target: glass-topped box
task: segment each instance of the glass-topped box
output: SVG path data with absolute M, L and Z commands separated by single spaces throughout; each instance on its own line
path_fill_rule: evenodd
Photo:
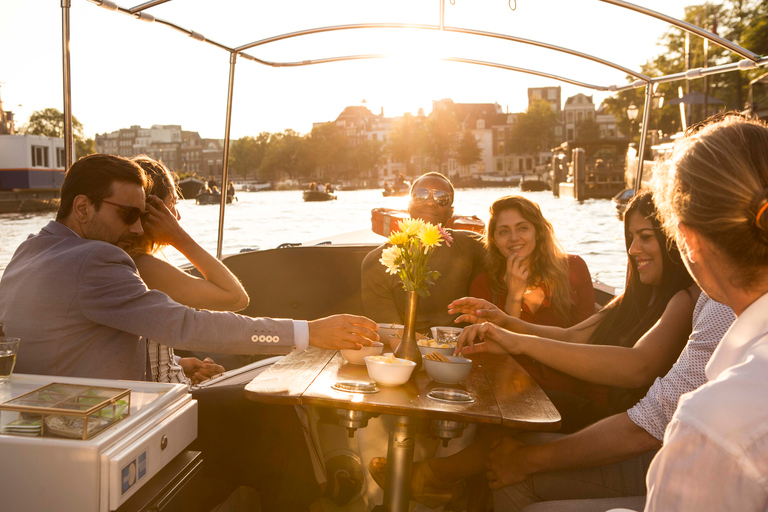
M 126 417 L 130 414 L 130 389 L 59 383 L 54 382 L 9 400 L 0 404 L 0 422 L 3 434 L 28 436 L 59 437 L 87 440 Z M 11 419 L 5 415 L 13 415 Z

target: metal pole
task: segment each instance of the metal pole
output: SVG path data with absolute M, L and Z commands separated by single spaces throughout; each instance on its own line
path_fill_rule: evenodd
M 237 56 L 237 52 L 230 52 L 230 69 L 228 91 L 227 108 L 223 157 L 221 193 L 221 199 L 219 219 L 216 259 L 222 259 L 223 234 L 223 230 L 225 210 L 227 194 L 226 192 L 228 173 L 228 161 L 230 138 L 231 118 L 233 97 L 234 75 Z
M 414 420 L 407 416 L 393 416 L 393 425 L 390 429 L 387 459 L 387 471 L 386 478 L 387 484 L 384 494 L 384 506 L 391 512 L 408 512 L 410 497 L 410 485 L 413 473 L 413 460 L 415 445 L 415 435 Z
M 646 91 L 644 109 L 643 121 L 640 140 L 638 158 L 638 168 L 636 174 L 635 187 L 635 193 L 639 192 L 642 187 L 643 169 L 644 154 L 649 121 L 650 117 L 650 112 L 653 93 L 653 89 L 650 83 L 646 85 Z
M 64 100 L 63 108 L 64 122 L 65 167 L 68 170 L 73 162 L 73 137 L 72 124 L 71 91 L 70 56 L 69 44 L 70 36 L 70 20 L 69 16 L 71 4 L 71 0 L 61 0 L 62 16 L 62 45 Z

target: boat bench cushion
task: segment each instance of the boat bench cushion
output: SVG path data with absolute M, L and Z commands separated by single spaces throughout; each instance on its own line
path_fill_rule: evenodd
M 363 314 L 361 294 L 361 264 L 366 255 L 376 247 L 372 245 L 340 246 L 325 245 L 321 246 L 302 246 L 251 252 L 229 256 L 222 261 L 240 279 L 250 298 L 249 306 L 239 313 L 251 316 L 311 320 L 339 313 Z

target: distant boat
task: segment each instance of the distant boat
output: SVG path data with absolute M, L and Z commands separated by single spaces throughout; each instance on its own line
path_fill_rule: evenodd
M 383 190 L 382 193 L 384 197 L 397 197 L 404 196 L 408 195 L 410 189 L 406 188 L 405 189 L 395 190 L 391 189 L 387 190 Z
M 315 190 L 304 190 L 303 193 L 303 199 L 305 202 L 316 201 L 326 201 L 335 200 L 338 198 L 335 194 L 327 192 L 323 192 Z
M 220 204 L 221 200 L 221 194 L 208 193 L 204 193 L 196 196 L 196 204 L 206 205 L 213 204 Z M 237 197 L 233 195 L 227 195 L 226 202 L 227 204 L 231 204 L 233 201 L 237 201 Z
M 635 192 L 633 188 L 628 188 L 623 190 L 617 194 L 612 198 L 612 202 L 617 211 L 618 217 L 623 217 L 624 212 L 626 209 L 628 203 L 634 195 Z
M 537 174 L 524 176 L 520 184 L 521 191 L 540 191 L 549 190 L 550 188 L 549 184 Z
M 178 187 L 181 193 L 182 198 L 186 199 L 190 199 L 196 197 L 204 184 L 203 180 L 193 177 L 188 177 L 183 179 L 178 182 Z
M 398 197 L 407 195 L 409 193 L 411 185 L 409 181 L 404 181 L 396 184 L 394 188 L 390 187 L 383 189 L 382 193 L 384 197 Z

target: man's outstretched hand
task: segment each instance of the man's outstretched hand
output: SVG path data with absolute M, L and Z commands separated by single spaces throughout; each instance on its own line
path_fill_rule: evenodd
M 370 346 L 373 341 L 378 341 L 380 336 L 376 333 L 379 325 L 366 317 L 347 314 L 340 314 L 308 322 L 309 330 L 309 345 L 329 350 L 348 349 L 358 349 L 364 346 Z

